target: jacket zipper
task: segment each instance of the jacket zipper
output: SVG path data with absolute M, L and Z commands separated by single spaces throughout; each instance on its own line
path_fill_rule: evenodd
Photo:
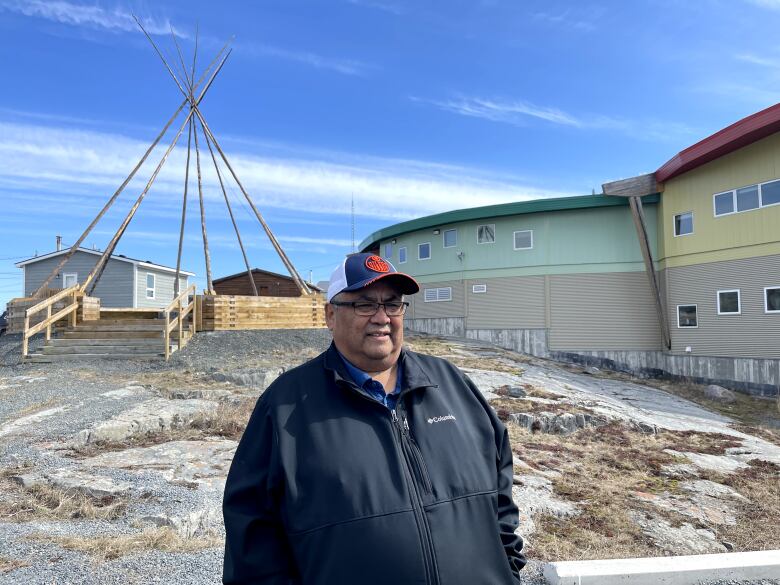
M 421 451 L 413 436 L 411 435 L 407 418 L 404 416 L 403 424 L 405 433 L 408 438 L 411 449 L 418 471 L 420 477 L 427 493 L 432 493 L 433 489 L 427 467 Z
M 428 574 L 428 582 L 432 585 L 439 585 L 438 569 L 436 563 L 434 547 L 429 525 L 425 512 L 421 495 L 415 477 L 413 461 L 415 461 L 415 455 L 409 439 L 404 428 L 408 429 L 408 424 L 404 418 L 403 426 L 394 408 L 392 412 L 392 419 L 397 429 L 405 462 L 409 473 L 411 490 L 413 497 L 413 506 L 423 538 L 423 553 Z

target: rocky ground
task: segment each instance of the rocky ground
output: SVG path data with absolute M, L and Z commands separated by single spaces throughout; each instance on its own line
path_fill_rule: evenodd
M 221 494 L 233 451 L 256 398 L 280 372 L 321 352 L 330 341 L 326 330 L 201 333 L 169 362 L 77 362 L 53 365 L 18 365 L 18 338 L 0 338 L 0 519 L 0 583 L 219 583 L 222 557 Z M 514 496 L 521 511 L 520 533 L 527 539 L 530 562 L 524 582 L 539 584 L 542 561 L 716 552 L 780 548 L 780 434 L 770 428 L 777 417 L 774 403 L 714 392 L 705 398 L 703 388 L 668 385 L 658 389 L 623 375 L 558 365 L 472 342 L 415 337 L 409 343 L 418 350 L 445 356 L 465 369 L 507 423 L 516 455 Z M 678 396 L 698 397 L 700 405 Z

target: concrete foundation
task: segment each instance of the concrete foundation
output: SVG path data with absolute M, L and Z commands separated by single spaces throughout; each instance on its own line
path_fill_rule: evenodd
M 585 350 L 565 351 L 548 349 L 547 329 L 466 329 L 464 318 L 442 318 L 414 319 L 407 321 L 406 328 L 411 331 L 479 340 L 515 351 L 539 357 L 627 372 L 640 377 L 664 378 L 706 384 L 715 384 L 754 396 L 771 397 L 780 395 L 780 360 L 705 356 L 680 355 L 659 351 L 589 351 Z

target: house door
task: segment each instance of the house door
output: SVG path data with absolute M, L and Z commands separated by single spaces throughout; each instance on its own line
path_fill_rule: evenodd
M 78 277 L 77 273 L 63 273 L 63 288 L 68 288 L 73 286 L 78 283 Z

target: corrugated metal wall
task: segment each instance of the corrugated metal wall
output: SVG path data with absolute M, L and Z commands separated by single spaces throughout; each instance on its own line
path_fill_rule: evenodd
M 110 259 L 98 283 L 92 296 L 100 298 L 102 307 L 132 307 L 133 274 L 134 266 L 127 262 Z M 50 288 L 63 288 L 62 273 L 77 273 L 78 282 L 83 282 L 101 256 L 84 252 L 78 251 L 70 259 L 57 276 L 50 284 Z M 63 256 L 56 256 L 25 265 L 25 296 L 29 296 L 39 287 L 61 260 Z
M 660 350 L 662 345 L 655 307 L 648 280 L 645 272 L 618 273 L 550 275 L 550 316 L 549 345 L 551 350 Z
M 450 281 L 443 281 L 435 283 L 420 283 L 420 292 L 407 298 L 412 304 L 409 311 L 409 318 L 419 319 L 424 318 L 453 317 L 465 317 L 464 288 L 464 282 L 461 280 L 454 280 Z M 424 289 L 437 288 L 442 287 L 452 287 L 452 301 L 424 302 Z
M 528 277 L 508 277 L 466 281 L 466 300 L 468 311 L 466 326 L 470 329 L 504 329 L 508 328 L 531 329 L 545 327 L 545 297 L 544 276 L 530 276 Z M 472 287 L 476 284 L 485 284 L 487 289 L 485 293 L 472 293 Z
M 667 297 L 673 353 L 685 353 L 686 346 L 691 347 L 691 355 L 725 356 L 755 358 L 780 358 L 780 314 L 768 314 L 764 312 L 764 286 L 780 286 L 780 255 L 767 256 L 666 269 Z M 717 290 L 741 289 L 741 315 L 717 315 Z M 676 306 L 685 304 L 697 304 L 698 328 L 678 328 Z

